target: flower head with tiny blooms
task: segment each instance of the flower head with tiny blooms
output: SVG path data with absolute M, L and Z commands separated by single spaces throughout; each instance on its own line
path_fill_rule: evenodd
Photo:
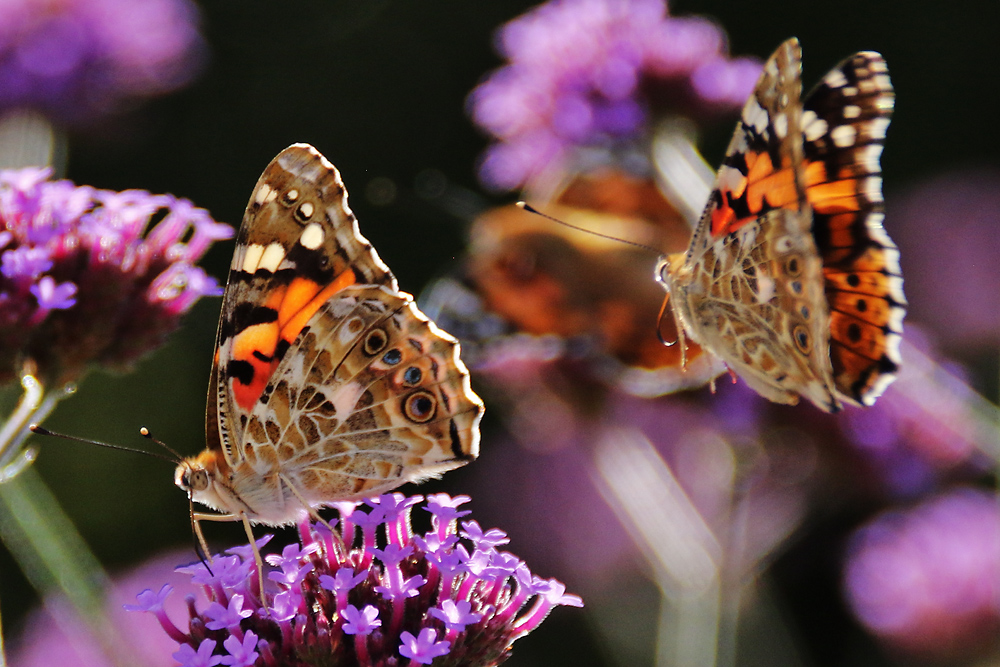
M 515 189 L 547 169 L 566 161 L 576 147 L 601 147 L 640 139 L 649 132 L 653 115 L 677 114 L 698 121 L 739 110 L 751 92 L 762 67 L 757 59 L 728 57 L 725 33 L 715 23 L 700 17 L 669 17 L 664 0 L 550 0 L 503 26 L 498 35 L 499 50 L 509 63 L 491 74 L 469 95 L 468 108 L 474 122 L 498 140 L 486 150 L 479 171 L 483 184 L 498 189 Z
M 218 283 L 195 264 L 215 241 L 232 237 L 233 230 L 187 200 L 138 190 L 116 192 L 75 185 L 67 180 L 50 181 L 50 169 L 30 168 L 0 172 L 0 385 L 16 377 L 27 362 L 41 381 L 62 382 L 78 379 L 89 365 L 97 364 L 116 369 L 128 368 L 141 356 L 159 346 L 178 325 L 181 316 L 202 296 L 221 294 Z
M 179 568 L 205 587 L 212 602 L 200 610 L 190 598 L 187 630 L 177 627 L 162 610 L 171 587 L 143 591 L 129 609 L 154 613 L 167 633 L 181 645 L 173 657 L 184 667 L 267 665 L 289 667 L 323 664 L 370 666 L 385 665 L 489 666 L 507 659 L 514 641 L 534 630 L 556 605 L 583 606 L 579 597 L 565 594 L 565 586 L 558 581 L 539 579 L 514 555 L 497 549 L 509 541 L 500 529 L 482 530 L 475 521 L 460 521 L 470 512 L 459 508 L 470 499 L 466 496 L 431 495 L 422 509 L 430 516 L 430 531 L 416 535 L 411 524 L 411 512 L 424 498 L 396 493 L 366 500 L 367 513 L 356 502 L 337 503 L 341 516 L 336 536 L 321 524 L 299 526 L 302 542 L 286 545 L 279 554 L 269 554 L 265 560 L 275 568 L 266 574 L 270 588 L 262 602 L 251 547 L 239 546 L 211 559 L 211 571 L 201 563 Z M 257 542 L 258 549 L 271 540 L 269 535 Z

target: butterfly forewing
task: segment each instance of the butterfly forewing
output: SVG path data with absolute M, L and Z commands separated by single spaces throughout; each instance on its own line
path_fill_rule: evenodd
M 358 229 L 357 221 L 347 203 L 347 193 L 338 171 L 312 147 L 297 144 L 280 153 L 265 169 L 251 196 L 237 240 L 218 332 L 218 356 L 212 380 L 217 396 L 209 400 L 208 431 L 218 427 L 224 451 L 233 463 L 234 446 L 240 442 L 246 421 L 267 382 L 303 326 L 328 298 L 348 285 L 357 283 L 386 285 L 395 290 L 396 280 Z M 214 407 L 217 419 L 212 421 Z
M 881 154 L 894 103 L 894 94 L 884 60 L 875 52 L 861 52 L 845 60 L 825 76 L 804 102 L 804 151 L 806 158 L 806 194 L 815 212 L 813 232 L 823 259 L 832 335 L 831 356 L 838 391 L 852 402 L 871 405 L 893 379 L 900 362 L 899 347 L 905 304 L 897 248 L 883 229 L 884 205 L 881 190 Z
M 193 489 L 194 499 L 235 516 L 274 526 L 295 520 L 311 508 L 373 494 L 462 465 L 477 456 L 482 403 L 470 388 L 468 371 L 459 359 L 458 344 L 420 313 L 409 294 L 399 292 L 392 274 L 359 230 L 338 171 L 309 145 L 297 144 L 280 153 L 265 170 L 253 192 L 238 238 L 223 306 L 207 407 L 208 451 L 180 466 L 177 480 L 191 479 L 189 472 L 203 466 L 212 480 L 208 490 Z

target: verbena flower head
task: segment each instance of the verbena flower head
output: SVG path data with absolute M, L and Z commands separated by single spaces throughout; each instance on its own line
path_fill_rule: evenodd
M 727 57 L 725 35 L 717 25 L 701 17 L 669 17 L 664 0 L 551 0 L 505 25 L 498 34 L 499 51 L 510 63 L 493 73 L 468 97 L 469 110 L 476 123 L 499 140 L 484 155 L 479 176 L 486 185 L 499 189 L 514 189 L 546 169 L 567 159 L 573 148 L 631 141 L 648 132 L 652 115 L 668 111 L 697 119 L 739 109 L 750 93 L 761 69 L 758 60 Z
M 513 642 L 536 628 L 555 605 L 583 606 L 579 596 L 567 595 L 561 582 L 536 578 L 521 560 L 496 548 L 507 540 L 500 530 L 483 531 L 475 522 L 460 522 L 469 511 L 458 509 L 469 497 L 430 496 L 422 511 L 430 515 L 431 528 L 424 534 L 414 534 L 410 512 L 423 496 L 406 497 L 398 493 L 367 500 L 368 513 L 354 503 L 342 504 L 339 532 L 348 548 L 346 555 L 324 525 L 300 525 L 301 544 L 287 545 L 280 554 L 268 554 L 270 590 L 261 602 L 252 553 L 244 546 L 212 559 L 210 574 L 202 563 L 180 568 L 205 587 L 212 602 L 200 610 L 191 599 L 187 629 L 180 629 L 161 611 L 169 590 L 142 592 L 131 609 L 156 614 L 166 632 L 181 644 L 174 656 L 184 667 L 203 665 L 279 665 L 286 667 L 313 665 L 396 665 L 479 666 L 496 665 L 508 657 Z
M 68 180 L 49 181 L 49 170 L 32 168 L 0 172 L 0 384 L 9 381 L 30 361 L 42 381 L 59 382 L 77 379 L 91 363 L 116 369 L 127 368 L 141 356 L 159 345 L 177 327 L 180 317 L 202 296 L 221 293 L 215 280 L 193 265 L 214 241 L 232 236 L 233 230 L 187 200 L 135 190 L 116 192 L 75 185 Z
M 969 488 L 960 488 L 943 494 L 908 510 L 894 510 L 881 515 L 859 530 L 851 541 L 845 575 L 846 596 L 856 615 L 872 632 L 900 648 L 944 660 L 938 664 L 949 664 L 967 651 L 992 644 L 1000 627 L 1000 511 L 994 494 Z
M 57 120 L 66 122 L 87 121 L 120 108 L 131 100 L 174 90 L 190 80 L 203 56 L 204 44 L 198 30 L 198 14 L 195 5 L 187 0 L 0 0 L 0 112 L 14 108 L 34 108 Z

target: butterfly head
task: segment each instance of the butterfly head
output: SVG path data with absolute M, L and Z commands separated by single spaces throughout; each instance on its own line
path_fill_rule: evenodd
M 229 468 L 220 452 L 216 450 L 207 449 L 197 456 L 184 459 L 177 466 L 174 477 L 175 484 L 180 488 L 194 501 L 220 511 L 228 511 L 229 505 L 224 498 L 229 495 L 218 481 L 224 478 L 225 470 Z

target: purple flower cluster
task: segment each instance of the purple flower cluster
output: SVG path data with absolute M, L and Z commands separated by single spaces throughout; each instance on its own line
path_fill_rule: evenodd
M 0 172 L 0 384 L 11 380 L 27 362 L 43 383 L 64 382 L 78 378 L 90 363 L 123 369 L 160 344 L 199 297 L 221 293 L 215 280 L 193 265 L 214 241 L 231 237 L 233 230 L 187 200 L 135 190 L 115 192 L 74 185 L 71 181 L 48 181 L 50 169 L 28 169 Z
M 198 29 L 198 13 L 194 3 L 185 0 L 0 0 L 0 111 L 13 108 L 34 108 L 58 120 L 67 122 L 86 121 L 118 109 L 129 100 L 167 92 L 183 85 L 191 79 L 204 55 L 204 44 Z
M 761 71 L 758 60 L 727 57 L 724 32 L 714 23 L 698 17 L 669 17 L 664 0 L 551 0 L 503 26 L 498 36 L 499 51 L 511 62 L 493 73 L 469 95 L 469 110 L 476 123 L 500 140 L 489 148 L 481 164 L 480 177 L 486 185 L 499 189 L 514 189 L 566 159 L 573 147 L 603 145 L 638 138 L 649 131 L 650 115 L 667 111 L 696 119 L 741 108 Z
M 846 595 L 856 615 L 871 631 L 903 649 L 936 657 L 955 659 L 958 654 L 993 642 L 1000 627 L 1000 509 L 993 493 L 961 487 L 931 499 L 909 510 L 895 510 L 880 515 L 854 535 L 849 551 L 845 577 Z
M 162 609 L 171 588 L 165 585 L 158 593 L 146 589 L 129 609 L 154 613 L 167 633 L 181 645 L 174 656 L 184 667 L 275 665 L 290 667 L 320 664 L 385 665 L 416 665 L 421 664 L 481 666 L 500 664 L 509 654 L 512 642 L 535 629 L 555 605 L 583 606 L 579 596 L 567 595 L 561 582 L 537 578 L 516 556 L 496 549 L 509 541 L 501 530 L 483 531 L 475 521 L 463 522 L 459 532 L 458 519 L 470 513 L 458 508 L 469 500 L 468 496 L 429 495 L 425 508 L 430 517 L 431 530 L 422 535 L 413 533 L 410 510 L 424 498 L 395 493 L 368 500 L 369 512 L 360 511 L 358 503 L 337 503 L 341 518 L 337 537 L 320 524 L 300 526 L 301 541 L 265 558 L 274 568 L 266 577 L 278 589 L 259 601 L 257 573 L 250 546 L 235 547 L 211 560 L 211 572 L 200 563 L 178 569 L 191 574 L 194 582 L 204 585 L 212 603 L 198 611 L 192 598 L 188 602 L 190 619 L 187 632 L 177 627 Z M 259 548 L 268 542 L 270 535 L 257 542 Z M 533 597 L 532 607 L 520 613 Z

